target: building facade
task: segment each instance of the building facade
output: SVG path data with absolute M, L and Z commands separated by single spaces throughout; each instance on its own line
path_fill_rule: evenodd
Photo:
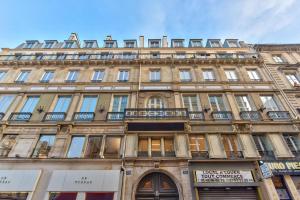
M 274 161 L 282 161 L 290 165 L 297 165 L 299 132 L 297 114 L 287 95 L 274 80 L 273 75 L 260 54 L 251 46 L 235 39 L 227 39 L 222 44 L 220 39 L 208 39 L 205 46 L 201 39 L 191 39 L 187 42 L 183 39 L 148 39 L 147 46 L 142 35 L 138 40 L 124 40 L 124 44 L 119 47 L 117 41 L 108 36 L 100 46 L 96 40 L 80 41 L 76 33 L 61 43 L 55 40 L 46 40 L 42 42 L 30 40 L 13 49 L 3 48 L 0 57 L 0 108 L 1 124 L 0 147 L 0 199 L 37 200 L 65 200 L 170 199 L 174 200 L 205 199 L 278 199 L 282 198 L 299 199 L 297 178 L 288 175 L 267 177 L 262 174 L 260 165 L 265 162 L 271 168 Z M 281 181 L 285 183 L 280 188 L 276 183 Z

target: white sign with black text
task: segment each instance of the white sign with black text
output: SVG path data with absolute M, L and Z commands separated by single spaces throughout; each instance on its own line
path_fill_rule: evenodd
M 196 179 L 198 183 L 245 183 L 254 182 L 253 175 L 252 177 L 252 172 L 249 170 L 196 170 Z

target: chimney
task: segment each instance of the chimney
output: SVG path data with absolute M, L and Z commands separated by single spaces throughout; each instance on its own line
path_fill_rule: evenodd
M 167 36 L 163 36 L 162 42 L 162 46 L 163 48 L 167 48 L 168 46 Z
M 144 36 L 139 36 L 139 46 L 140 48 L 144 48 Z
M 112 40 L 112 36 L 111 35 L 107 35 L 105 40 Z

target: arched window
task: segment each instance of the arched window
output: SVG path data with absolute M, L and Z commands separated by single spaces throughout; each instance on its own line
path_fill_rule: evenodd
M 153 97 L 151 97 L 149 98 L 147 107 L 149 108 L 160 109 L 165 107 L 163 100 L 163 99 L 157 96 Z

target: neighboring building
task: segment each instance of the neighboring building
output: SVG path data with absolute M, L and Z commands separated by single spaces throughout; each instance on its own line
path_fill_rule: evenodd
M 274 185 L 271 178 L 262 178 L 258 161 L 272 162 L 278 160 L 288 161 L 289 169 L 298 156 L 298 122 L 295 117 L 294 110 L 286 99 L 285 94 L 273 80 L 263 60 L 251 46 L 234 39 L 227 39 L 222 44 L 220 39 L 209 39 L 205 46 L 202 39 L 190 39 L 188 43 L 183 39 L 172 39 L 169 45 L 166 35 L 161 39 L 149 39 L 146 48 L 143 35 L 137 40 L 124 40 L 124 45 L 120 45 L 108 35 L 102 46 L 95 40 L 85 40 L 81 42 L 76 34 L 71 34 L 70 38 L 62 42 L 47 40 L 42 43 L 35 40 L 27 41 L 14 49 L 2 49 L 0 56 L 0 114 L 1 118 L 0 149 L 0 199 L 35 200 L 86 200 L 103 199 L 107 200 L 152 199 L 188 200 L 193 199 L 279 199 L 277 192 L 295 199 L 300 197 L 296 190 L 298 177 L 273 177 Z

